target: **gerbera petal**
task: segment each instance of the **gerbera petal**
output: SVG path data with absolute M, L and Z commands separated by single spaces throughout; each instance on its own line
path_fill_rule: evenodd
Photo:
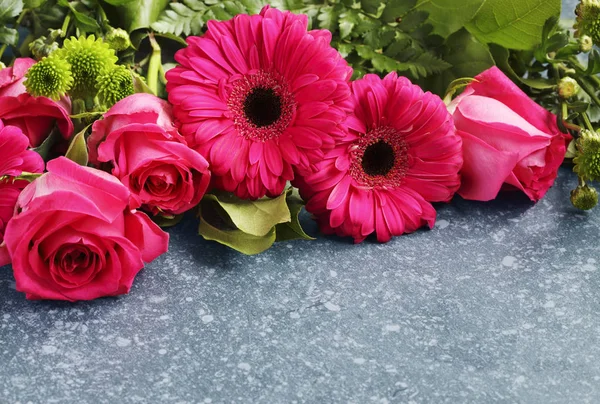
M 336 140 L 344 137 L 343 122 L 353 107 L 349 85 L 351 69 L 329 42 L 330 36 L 324 32 L 307 32 L 307 16 L 265 7 L 259 15 L 239 15 L 228 21 L 207 23 L 207 32 L 201 37 L 187 37 L 188 46 L 178 51 L 174 59 L 181 65 L 167 72 L 167 89 L 180 130 L 189 145 L 206 157 L 214 172 L 214 186 L 231 188 L 234 181 L 239 185 L 233 190 L 238 196 L 254 198 L 276 194 L 294 175 L 294 169 L 311 171 L 314 164 L 323 159 L 325 151 L 334 147 Z M 219 176 L 229 176 L 219 181 Z

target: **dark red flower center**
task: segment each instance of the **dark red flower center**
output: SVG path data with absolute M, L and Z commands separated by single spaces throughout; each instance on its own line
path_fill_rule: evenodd
M 228 98 L 228 106 L 233 115 L 235 126 L 238 132 L 248 139 L 259 141 L 266 141 L 277 137 L 286 130 L 291 123 L 295 114 L 296 106 L 293 96 L 285 80 L 277 72 L 260 71 L 256 73 L 244 76 L 235 82 Z
M 386 175 L 393 169 L 395 161 L 395 155 L 393 147 L 384 141 L 380 140 L 375 143 L 368 145 L 364 151 L 361 164 L 365 173 L 370 176 Z
M 248 94 L 244 102 L 244 113 L 248 121 L 258 127 L 258 128 L 268 126 L 276 122 L 281 116 L 282 111 L 281 106 L 282 103 L 281 98 L 273 89 L 269 88 L 256 87 Z
M 372 187 L 395 187 L 401 184 L 408 168 L 409 155 L 408 154 L 408 146 L 400 133 L 393 128 L 387 127 L 380 127 L 374 129 L 363 135 L 359 139 L 351 148 L 352 162 L 351 161 L 350 173 L 357 182 L 365 186 Z

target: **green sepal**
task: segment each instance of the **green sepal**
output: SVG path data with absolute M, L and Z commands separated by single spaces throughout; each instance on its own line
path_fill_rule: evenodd
M 32 182 L 38 178 L 42 175 L 42 173 L 38 173 L 22 172 L 19 176 L 13 177 L 4 176 L 0 176 L 0 182 L 5 181 L 16 182 L 14 181 L 22 180 L 30 182 Z
M 444 102 L 447 106 L 451 102 L 453 97 L 456 92 L 466 87 L 473 82 L 478 82 L 478 80 L 471 78 L 460 78 L 452 81 L 449 85 L 445 93 Z
M 86 143 L 85 134 L 90 125 L 88 125 L 82 130 L 73 137 L 66 153 L 65 152 L 65 157 L 73 161 L 82 166 L 87 166 L 88 162 L 88 151 Z
M 153 216 L 152 219 L 156 224 L 162 228 L 166 228 L 174 226 L 178 224 L 183 219 L 184 215 L 185 214 L 173 215 L 164 215 L 158 214 L 160 215 Z

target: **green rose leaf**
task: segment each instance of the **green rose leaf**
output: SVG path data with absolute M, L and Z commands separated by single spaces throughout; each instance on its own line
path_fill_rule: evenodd
M 265 235 L 257 236 L 246 233 L 236 228 L 226 212 L 215 198 L 205 197 L 201 203 L 199 212 L 200 222 L 198 231 L 205 239 L 215 241 L 227 246 L 247 255 L 253 255 L 258 254 L 266 250 L 272 246 L 276 238 L 274 225 Z
M 415 9 L 423 11 L 429 14 L 428 22 L 434 26 L 433 33 L 437 34 L 443 37 L 447 37 L 462 28 L 468 22 L 472 20 L 479 10 L 487 1 L 486 0 L 418 0 Z M 487 0 L 489 3 L 492 0 Z
M 291 214 L 291 222 L 281 223 L 276 225 L 276 241 L 279 242 L 299 239 L 308 240 L 313 240 L 316 239 L 306 234 L 304 230 L 303 230 L 299 221 L 299 215 L 304 205 L 303 201 L 300 197 L 295 189 L 291 189 L 288 191 L 287 204 Z
M 129 32 L 142 28 L 148 28 L 156 21 L 157 21 L 160 15 L 169 3 L 169 0 L 131 0 L 118 5 L 117 8 L 122 17 L 122 21 L 125 25 L 124 28 Z
M 0 26 L 0 43 L 15 46 L 18 44 L 19 35 L 17 30 L 12 28 L 9 28 L 5 26 Z
M 286 203 L 286 191 L 276 198 L 264 198 L 256 200 L 242 200 L 229 193 L 220 192 L 213 194 L 205 195 L 205 199 L 214 200 L 227 213 L 235 227 L 248 234 L 260 237 L 267 235 L 273 228 L 277 224 L 291 221 L 291 215 Z
M 85 134 L 90 125 L 88 125 L 81 131 L 75 135 L 72 139 L 68 149 L 65 155 L 67 158 L 79 164 L 79 165 L 86 166 L 88 163 L 88 152 L 85 138 Z
M 7 22 L 13 18 L 18 16 L 22 12 L 24 4 L 22 0 L 0 0 L 0 22 Z
M 540 90 L 549 89 L 555 87 L 555 83 L 549 79 L 539 78 L 524 78 L 520 76 L 514 71 L 509 62 L 509 58 L 510 54 L 508 49 L 491 43 L 489 47 L 491 53 L 493 56 L 497 66 L 510 78 L 517 83 L 520 82 L 529 87 Z
M 431 77 L 429 82 L 431 90 L 438 94 L 443 95 L 450 83 L 459 78 L 473 77 L 494 65 L 494 60 L 487 47 L 476 40 L 465 29 L 461 29 L 447 38 L 444 48 L 442 58 L 453 67 L 444 71 L 439 75 Z
M 24 8 L 29 9 L 38 8 L 45 4 L 47 0 L 24 0 Z
M 498 0 L 494 1 L 486 0 L 473 19 L 464 26 L 483 43 L 494 43 L 510 49 L 528 50 L 533 48 L 541 42 L 544 25 L 548 18 L 559 15 L 561 10 L 561 0 Z

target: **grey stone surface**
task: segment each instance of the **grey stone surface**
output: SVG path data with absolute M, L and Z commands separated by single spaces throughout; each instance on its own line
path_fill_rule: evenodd
M 17 292 L 8 266 L 0 270 L 0 403 L 117 403 L 235 403 L 600 403 L 600 274 L 600 210 L 582 214 L 569 206 L 568 193 L 577 179 L 564 168 L 558 182 L 545 199 L 536 205 L 513 193 L 489 204 L 461 201 L 439 206 L 437 228 L 397 238 L 385 246 L 369 241 L 357 246 L 335 237 L 277 245 L 260 256 L 247 257 L 196 236 L 193 221 L 171 231 L 171 251 L 141 272 L 130 295 L 84 303 L 28 302 Z M 315 225 L 305 216 L 308 232 L 316 233 Z

